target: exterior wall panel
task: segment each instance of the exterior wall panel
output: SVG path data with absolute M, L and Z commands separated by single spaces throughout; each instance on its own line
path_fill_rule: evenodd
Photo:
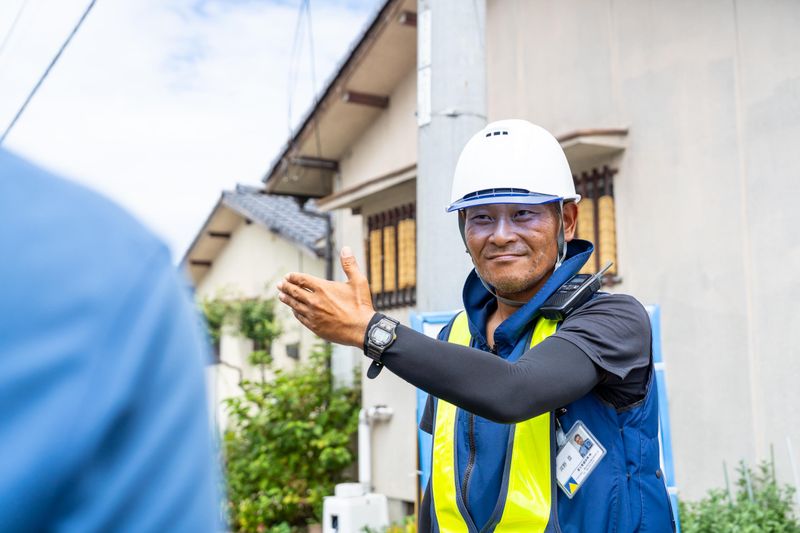
M 619 290 L 661 305 L 678 483 L 685 497 L 698 498 L 707 488 L 723 484 L 722 464 L 768 457 L 770 441 L 775 443 L 779 472 L 788 477 L 787 434 L 800 449 L 800 396 L 792 382 L 800 369 L 785 333 L 800 326 L 800 284 L 789 282 L 800 265 L 799 212 L 779 198 L 793 198 L 800 186 L 794 177 L 800 173 L 800 153 L 791 145 L 800 133 L 800 38 L 795 30 L 800 19 L 800 5 L 789 2 L 651 2 L 598 0 L 583 2 L 489 0 L 487 18 L 490 120 L 515 116 L 537 122 L 559 135 L 575 129 L 624 126 L 630 129 L 615 181 L 618 229 Z
M 342 182 L 340 187 L 346 189 L 358 184 L 381 176 L 416 163 L 416 70 L 412 69 L 390 95 L 389 107 L 369 126 L 340 161 Z
M 800 153 L 797 149 L 797 140 L 800 136 L 800 36 L 797 30 L 800 19 L 800 7 L 796 2 L 780 1 L 754 2 L 736 2 L 735 19 L 738 48 L 738 73 L 740 97 L 740 182 L 743 193 L 743 240 L 750 251 L 745 266 L 749 279 L 750 345 L 757 417 L 754 433 L 759 456 L 769 456 L 769 444 L 774 444 L 778 471 L 785 481 L 792 481 L 786 443 L 787 436 L 793 444 L 796 462 L 800 457 L 800 390 L 797 386 L 800 365 L 793 333 L 800 329 L 800 284 L 793 280 L 800 266 L 800 211 L 793 204 L 800 195 Z
M 249 225 L 242 222 L 233 232 L 227 245 L 219 254 L 209 271 L 196 288 L 197 298 L 234 297 L 276 297 L 275 285 L 290 271 L 304 272 L 320 277 L 325 275 L 324 261 L 255 223 Z M 300 359 L 305 360 L 318 339 L 298 322 L 287 308 L 276 300 L 276 311 L 284 331 L 272 347 L 275 368 L 292 368 L 297 363 L 286 356 L 286 345 L 300 342 Z M 223 427 L 227 417 L 220 400 L 239 394 L 238 373 L 233 369 L 218 365 L 209 370 L 209 382 L 215 397 L 216 419 Z M 246 359 L 252 348 L 252 341 L 225 333 L 221 338 L 220 347 L 221 358 L 228 363 L 243 369 L 244 377 L 248 379 L 258 379 L 260 375 L 258 369 L 248 365 Z

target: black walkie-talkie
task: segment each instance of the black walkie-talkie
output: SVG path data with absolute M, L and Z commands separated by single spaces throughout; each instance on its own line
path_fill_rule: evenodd
M 593 294 L 598 291 L 601 285 L 603 275 L 614 263 L 608 262 L 596 275 L 578 274 L 572 277 L 547 299 L 540 309 L 541 315 L 550 320 L 562 320 L 571 312 L 590 299 Z

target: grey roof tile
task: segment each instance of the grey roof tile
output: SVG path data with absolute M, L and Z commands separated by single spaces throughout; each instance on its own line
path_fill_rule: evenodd
M 294 197 L 264 194 L 260 188 L 238 184 L 235 191 L 224 191 L 222 197 L 223 204 L 244 216 L 263 225 L 272 231 L 294 242 L 306 247 L 320 257 L 324 256 L 325 248 L 324 239 L 326 235 L 326 223 L 323 217 L 316 217 L 303 211 Z M 319 214 L 312 202 L 308 202 L 305 210 Z

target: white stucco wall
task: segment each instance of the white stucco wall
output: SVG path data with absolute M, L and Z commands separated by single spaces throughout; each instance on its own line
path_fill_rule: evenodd
M 346 281 L 338 256 L 339 252 L 343 246 L 350 246 L 353 252 L 360 269 L 366 274 L 366 267 L 364 241 L 364 233 L 362 229 L 362 217 L 358 215 L 353 215 L 349 209 L 341 209 L 333 212 L 334 239 L 335 258 L 334 263 L 334 279 L 341 281 Z M 337 380 L 344 382 L 353 375 L 352 369 L 360 369 L 360 359 L 364 357 L 360 350 L 351 347 L 339 346 L 334 346 L 334 366 L 333 370 Z M 341 183 L 340 176 L 336 182 Z
M 341 360 L 350 360 L 361 369 L 362 407 L 367 408 L 377 405 L 385 405 L 393 408 L 394 414 L 390 421 L 374 425 L 372 433 L 372 450 L 393 450 L 391 460 L 387 460 L 384 453 L 377 454 L 372 458 L 373 486 L 375 491 L 383 494 L 395 501 L 414 502 L 416 498 L 416 474 L 417 466 L 416 443 L 416 410 L 415 389 L 386 370 L 375 380 L 366 379 L 366 371 L 369 365 L 361 350 L 347 347 L 337 347 L 337 354 Z M 366 272 L 364 239 L 366 234 L 365 218 L 360 215 L 351 215 L 349 210 L 338 210 L 335 217 L 337 250 L 345 244 L 352 247 L 362 271 Z M 415 200 L 413 183 L 407 183 L 391 191 L 389 195 L 368 205 L 365 215 Z M 405 308 L 385 312 L 409 326 L 409 309 Z M 337 280 L 344 280 L 344 276 L 338 263 L 334 269 Z M 395 520 L 403 516 L 395 511 Z
M 304 272 L 323 278 L 325 274 L 324 261 L 256 223 L 248 224 L 243 221 L 233 232 L 228 243 L 218 255 L 209 271 L 196 287 L 196 298 L 276 297 L 275 285 L 290 271 Z M 272 352 L 275 368 L 292 368 L 297 362 L 286 355 L 286 345 L 300 342 L 300 358 L 305 360 L 318 339 L 299 324 L 285 306 L 276 301 L 276 312 L 284 331 L 273 345 Z M 239 394 L 240 390 L 238 386 L 239 374 L 235 369 L 216 364 L 209 371 L 210 387 L 215 391 L 216 414 L 218 423 L 223 428 L 227 417 L 220 403 L 223 399 Z M 246 359 L 252 348 L 252 342 L 227 332 L 222 335 L 220 346 L 221 361 L 242 369 L 246 378 L 255 379 L 260 376 L 260 370 L 247 364 Z
M 793 280 L 800 264 L 800 212 L 787 201 L 800 192 L 800 153 L 795 146 L 800 130 L 800 3 L 776 1 L 649 2 L 596 0 L 577 3 L 556 1 L 489 0 L 487 18 L 490 120 L 521 116 L 560 134 L 583 128 L 626 126 L 631 128 L 615 182 L 617 208 L 619 273 L 625 281 L 616 289 L 662 307 L 662 327 L 678 484 L 684 497 L 697 498 L 710 487 L 723 485 L 722 465 L 766 458 L 773 443 L 780 477 L 790 480 L 787 435 L 800 450 L 800 391 L 795 383 L 800 370 L 790 334 L 800 326 L 800 285 Z
M 362 367 L 362 406 L 367 408 L 377 405 L 387 405 L 393 409 L 394 415 L 389 422 L 377 424 L 372 428 L 372 450 L 392 450 L 390 461 L 382 451 L 372 458 L 373 484 L 375 491 L 386 495 L 394 502 L 393 509 L 394 518 L 400 519 L 398 502 L 414 502 L 417 496 L 416 414 L 415 389 L 386 370 L 375 380 L 366 379 L 365 372 L 369 365 L 359 349 L 339 348 L 341 354 L 350 354 L 353 361 Z M 349 188 L 416 163 L 416 72 L 413 68 L 390 95 L 390 104 L 363 133 L 340 160 L 340 174 L 336 183 L 336 191 Z M 337 210 L 335 220 L 337 249 L 344 245 L 351 245 L 362 269 L 366 273 L 365 249 L 366 217 L 371 214 L 415 201 L 414 181 L 409 181 L 371 198 L 363 207 L 363 215 L 352 215 L 349 209 Z M 385 311 L 408 326 L 409 310 L 405 308 Z M 337 279 L 344 279 L 338 264 L 336 270 Z
M 390 104 L 365 131 L 340 160 L 341 188 L 349 188 L 357 184 L 389 173 L 416 163 L 417 146 L 416 141 L 416 69 L 412 69 L 390 95 Z

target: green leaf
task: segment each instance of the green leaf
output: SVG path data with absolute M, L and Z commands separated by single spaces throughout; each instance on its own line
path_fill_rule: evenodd
M 357 430 L 360 390 L 353 388 L 332 388 L 329 366 L 330 347 L 317 347 L 308 363 L 298 365 L 294 370 L 275 372 L 272 381 L 242 383 L 243 397 L 225 403 L 229 416 L 229 426 L 222 443 L 227 475 L 227 491 L 231 504 L 228 508 L 232 529 L 242 532 L 271 532 L 292 533 L 303 531 L 307 524 L 321 521 L 322 498 L 332 493 L 335 484 L 346 480 L 345 471 L 355 461 L 354 437 Z
M 731 488 L 732 494 L 720 489 L 711 489 L 706 497 L 696 502 L 679 502 L 679 511 L 682 533 L 800 533 L 800 523 L 794 513 L 793 504 L 794 487 L 778 485 L 773 475 L 774 465 L 770 462 L 762 462 L 756 469 L 751 469 L 742 462 L 737 469 L 738 478 Z

